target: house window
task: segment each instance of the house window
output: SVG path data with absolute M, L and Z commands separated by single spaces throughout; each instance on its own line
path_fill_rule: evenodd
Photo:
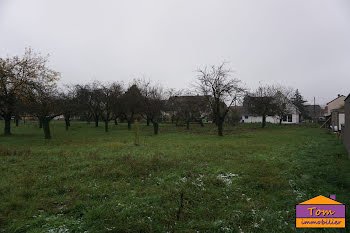
M 245 119 L 248 119 L 248 116 L 246 114 Z
M 282 120 L 285 122 L 287 121 L 287 115 L 284 115 Z
M 288 122 L 292 122 L 292 115 L 290 115 L 292 114 L 288 115 Z

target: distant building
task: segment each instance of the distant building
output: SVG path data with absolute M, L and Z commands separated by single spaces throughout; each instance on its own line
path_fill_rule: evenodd
M 196 112 L 196 118 L 200 119 L 204 119 L 208 121 L 212 121 L 211 113 L 211 109 L 208 102 L 208 96 L 198 95 L 189 95 L 187 96 L 173 96 L 168 99 L 166 103 L 166 109 L 163 113 L 163 115 L 167 116 L 169 118 L 173 119 L 177 114 L 179 109 L 188 109 L 188 111 Z
M 346 97 L 343 95 L 338 94 L 338 97 L 327 103 L 324 116 L 326 117 L 326 120 L 324 125 L 329 128 L 329 127 L 334 131 L 340 131 L 342 127 L 342 126 L 345 122 L 344 102 L 344 101 Z
M 345 113 L 344 108 L 340 109 L 336 109 L 332 110 L 331 117 L 331 127 L 333 130 L 334 131 L 341 131 L 343 126 L 345 123 Z
M 254 114 L 249 111 L 249 106 L 250 98 L 267 98 L 265 97 L 254 97 L 246 96 L 244 99 L 243 103 L 242 114 L 242 122 L 247 123 L 262 123 L 262 116 L 259 116 Z M 287 106 L 289 113 L 290 114 L 283 116 L 281 124 L 295 124 L 300 123 L 300 112 L 296 106 L 291 102 L 290 101 L 288 105 Z M 267 116 L 266 118 L 266 122 L 269 123 L 279 124 L 281 119 L 280 117 L 276 115 L 271 115 L 273 116 Z
M 328 107 L 326 105 L 325 108 L 323 110 L 323 114 L 325 117 L 328 113 Z
M 332 110 L 342 108 L 344 105 L 344 101 L 346 97 L 343 95 L 338 94 L 338 97 L 327 103 L 326 109 L 325 116 L 330 116 L 332 112 Z
M 345 115 L 345 121 L 344 125 L 342 129 L 342 134 L 343 142 L 348 152 L 349 159 L 350 157 L 350 93 L 345 99 L 344 109 Z
M 324 116 L 324 110 L 319 106 L 321 105 L 305 105 L 305 111 L 307 115 L 307 118 L 311 119 L 309 120 L 313 120 L 317 121 L 320 117 Z

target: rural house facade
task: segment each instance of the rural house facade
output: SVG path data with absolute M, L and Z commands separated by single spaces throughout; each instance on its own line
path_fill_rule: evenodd
M 338 97 L 327 103 L 327 105 L 325 111 L 325 117 L 327 118 L 326 122 L 326 126 L 331 128 L 334 131 L 339 131 L 342 129 L 342 125 L 344 125 L 345 121 L 344 102 L 346 97 L 343 95 L 339 95 L 338 93 Z
M 332 110 L 330 118 L 331 118 L 331 127 L 333 130 L 334 131 L 341 131 L 343 126 L 345 122 L 345 113 L 344 108 L 340 108 L 342 109 L 336 109 Z
M 244 99 L 243 103 L 242 116 L 242 123 L 262 123 L 263 119 L 263 117 L 254 114 L 249 111 L 249 96 Z M 284 124 L 296 124 L 300 123 L 300 112 L 296 106 L 292 103 L 288 101 L 287 107 L 289 114 L 283 116 L 281 123 Z M 274 115 L 270 116 L 266 116 L 266 122 L 268 123 L 279 124 L 281 119 L 280 116 Z M 262 97 L 258 97 L 256 98 L 260 98 Z
M 342 108 L 344 105 L 344 101 L 346 97 L 343 95 L 339 95 L 338 93 L 338 97 L 327 103 L 325 115 L 328 116 L 330 116 L 332 114 L 332 110 Z

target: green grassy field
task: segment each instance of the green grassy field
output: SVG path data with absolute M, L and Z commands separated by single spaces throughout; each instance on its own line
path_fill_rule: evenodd
M 337 200 L 347 205 L 347 213 L 350 213 L 350 162 L 347 158 L 345 148 L 337 137 L 318 127 L 269 125 L 264 130 L 255 125 L 246 125 L 226 129 L 224 138 L 216 136 L 216 129 L 212 126 L 207 125 L 203 128 L 193 124 L 188 132 L 184 127 L 177 127 L 170 125 L 160 125 L 160 135 L 153 136 L 151 126 L 140 125 L 140 146 L 134 146 L 134 131 L 128 131 L 126 125 L 111 126 L 110 132 L 105 133 L 102 125 L 98 128 L 83 122 L 73 122 L 70 130 L 66 132 L 62 121 L 51 124 L 52 140 L 44 140 L 42 130 L 38 128 L 36 121 L 12 128 L 13 135 L 9 137 L 0 136 L 0 232 L 246 232 L 345 232 L 345 229 L 321 230 L 317 229 L 309 230 L 295 229 L 295 204 L 318 195 L 336 194 Z

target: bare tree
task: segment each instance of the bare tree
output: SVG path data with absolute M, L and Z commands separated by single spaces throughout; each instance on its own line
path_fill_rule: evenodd
M 223 125 L 225 117 L 228 112 L 230 107 L 234 104 L 235 101 L 239 101 L 244 94 L 246 90 L 240 84 L 240 80 L 232 77 L 232 70 L 224 68 L 225 63 L 220 64 L 222 65 L 217 66 L 213 66 L 209 68 L 199 69 L 198 72 L 197 82 L 195 86 L 197 91 L 202 95 L 206 96 L 207 100 L 210 104 L 214 119 L 218 127 L 218 135 L 223 137 Z
M 151 121 L 154 129 L 154 134 L 158 134 L 159 123 L 162 119 L 162 111 L 165 110 L 165 98 L 166 96 L 162 86 L 158 83 L 152 83 L 151 80 L 147 80 L 143 78 L 144 79 L 139 79 L 135 81 L 135 82 L 139 88 L 142 95 L 143 105 L 141 114 L 146 121 L 148 127 Z
M 152 122 L 154 130 L 154 134 L 157 135 L 159 127 L 159 123 L 162 119 L 162 110 L 163 112 L 165 106 L 165 102 L 163 92 L 163 88 L 159 85 L 154 85 L 149 88 L 149 91 L 147 96 L 147 100 L 146 104 L 148 105 L 143 109 L 147 109 L 147 113 L 148 119 Z
M 30 109 L 28 112 L 30 112 L 34 115 L 38 117 L 42 123 L 42 127 L 44 131 L 44 135 L 45 139 L 51 139 L 51 135 L 50 128 L 49 124 L 52 119 L 62 114 L 62 106 L 60 106 L 62 103 L 59 98 L 57 90 L 54 89 L 50 90 L 46 90 L 40 89 L 42 90 L 36 90 L 34 94 L 34 98 L 32 100 L 31 104 L 29 105 Z
M 175 120 L 176 125 L 176 127 L 179 119 L 179 116 L 176 111 L 178 107 L 177 105 L 178 103 L 177 99 L 174 97 L 181 96 L 182 96 L 184 92 L 184 90 L 178 90 L 171 88 L 167 90 L 166 90 L 165 94 L 167 101 L 166 100 L 165 111 L 169 113 L 170 113 L 171 123 L 173 124 Z
M 112 117 L 113 111 L 117 111 L 117 106 L 119 106 L 119 102 L 120 98 L 122 95 L 122 85 L 119 83 L 115 82 L 111 84 L 102 84 L 101 87 L 101 112 L 100 114 L 104 122 L 105 126 L 105 132 L 108 132 L 108 124 Z
M 81 110 L 88 120 L 92 117 L 95 123 L 95 127 L 98 127 L 100 118 L 101 116 L 101 99 L 102 95 L 101 84 L 97 81 L 92 82 L 92 83 L 84 85 L 76 85 L 77 93 L 77 99 L 80 105 Z
M 79 105 L 77 99 L 77 95 L 76 88 L 66 85 L 65 88 L 65 90 L 59 94 L 59 98 L 61 103 L 63 116 L 64 116 L 66 130 L 68 130 L 71 125 L 70 122 L 71 122 L 71 118 L 79 112 Z
M 180 96 L 182 97 L 175 96 L 175 102 L 174 106 L 175 106 L 176 117 L 177 121 L 179 120 L 183 120 L 186 124 L 186 129 L 189 130 L 189 128 L 190 122 L 194 120 L 195 118 L 195 113 L 196 115 L 197 111 L 195 111 L 197 103 L 190 97 L 192 96 Z
M 276 114 L 277 106 L 278 106 L 275 99 L 276 94 L 276 90 L 274 86 L 264 85 L 262 85 L 259 87 L 253 92 L 249 94 L 245 97 L 245 103 L 246 105 L 247 103 L 249 112 L 255 115 L 263 117 L 262 118 L 262 128 L 264 128 L 266 124 L 266 117 L 270 115 L 271 116 L 275 116 Z
M 211 108 L 208 105 L 207 98 L 204 96 L 195 95 L 188 93 L 186 95 L 178 96 L 173 96 L 169 98 L 169 103 L 173 104 L 172 105 L 172 110 L 173 110 L 176 121 L 181 120 L 183 120 L 186 124 L 186 128 L 189 129 L 190 122 L 199 122 L 203 127 L 202 119 L 206 117 L 208 112 L 207 110 Z
M 275 113 L 279 118 L 279 123 L 281 126 L 283 118 L 292 113 L 292 109 L 291 106 L 292 102 L 292 98 L 294 91 L 293 89 L 282 86 L 275 86 L 275 95 L 274 97 L 276 105 Z
M 143 99 L 140 88 L 136 84 L 132 84 L 124 94 L 121 98 L 121 111 L 123 116 L 127 121 L 129 130 L 131 129 L 131 125 L 133 122 L 137 114 L 141 114 L 143 111 L 143 107 L 144 107 L 143 103 Z
M 141 114 L 142 116 L 146 121 L 146 125 L 149 126 L 151 121 L 152 109 L 153 111 L 150 101 L 151 100 L 150 95 L 154 93 L 152 93 L 154 87 L 152 85 L 151 80 L 147 80 L 144 78 L 133 81 L 135 82 L 135 83 L 138 87 L 139 88 L 143 98 L 142 97 L 143 106 L 143 110 Z
M 77 110 L 80 115 L 83 116 L 84 119 L 86 119 L 87 123 L 90 124 L 90 122 L 93 118 L 92 114 L 90 110 L 89 100 L 90 98 L 90 90 L 88 86 L 86 85 L 75 85 L 74 88 L 76 94 L 76 98 Z
M 27 112 L 33 115 L 38 117 L 41 121 L 44 132 L 45 139 L 51 139 L 50 127 L 49 124 L 52 119 L 58 116 L 63 114 L 63 105 L 64 103 L 60 100 L 55 81 L 59 79 L 59 73 L 53 71 L 46 68 L 47 67 L 41 67 L 43 69 L 38 78 L 33 84 L 33 88 L 26 88 L 26 100 L 28 103 L 27 108 Z

